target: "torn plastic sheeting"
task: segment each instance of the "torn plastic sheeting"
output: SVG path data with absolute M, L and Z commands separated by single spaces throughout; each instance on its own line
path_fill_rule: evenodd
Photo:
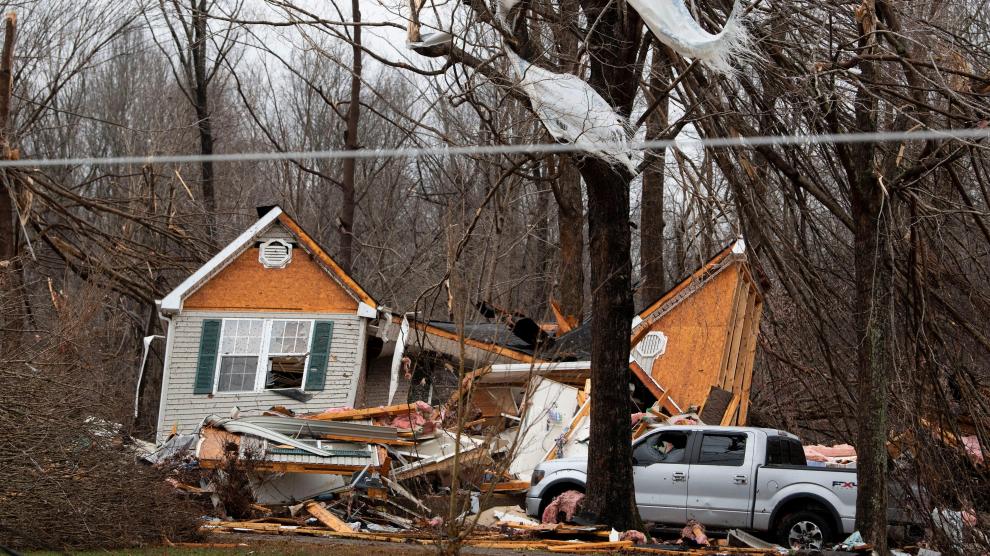
M 635 9 L 658 40 L 684 56 L 697 60 L 716 71 L 730 76 L 736 71 L 730 62 L 734 59 L 749 54 L 747 50 L 751 43 L 751 38 L 741 20 L 741 6 L 738 0 L 734 2 L 733 9 L 722 31 L 717 34 L 708 33 L 692 16 L 683 0 L 669 0 L 657 2 L 656 0 L 628 0 L 628 4 Z
M 536 113 L 549 133 L 558 141 L 573 144 L 588 153 L 622 165 L 635 175 L 640 154 L 628 148 L 616 147 L 616 143 L 622 144 L 627 143 L 629 134 L 625 120 L 587 83 L 578 77 L 570 74 L 558 74 L 528 63 L 506 47 L 505 51 L 518 81 L 517 85 L 529 98 Z

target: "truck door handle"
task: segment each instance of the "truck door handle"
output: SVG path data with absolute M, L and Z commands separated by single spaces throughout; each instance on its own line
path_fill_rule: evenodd
M 674 472 L 673 475 L 673 480 L 676 481 L 682 481 L 686 480 L 687 476 L 684 472 Z
M 747 476 L 743 475 L 735 475 L 734 478 L 734 483 L 737 484 L 746 484 L 747 482 Z

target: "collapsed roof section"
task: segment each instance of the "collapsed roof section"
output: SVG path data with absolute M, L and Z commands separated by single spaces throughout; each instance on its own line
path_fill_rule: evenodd
M 747 263 L 745 242 L 741 239 L 727 246 L 693 273 L 641 310 L 634 320 L 631 340 L 633 377 L 670 412 L 708 408 L 708 422 L 741 425 L 747 418 L 753 365 L 763 299 Z M 546 376 L 568 384 L 581 385 L 590 375 L 592 325 L 590 320 L 561 336 L 537 341 L 535 336 L 517 333 L 505 320 L 507 312 L 489 312 L 495 322 L 463 325 L 466 358 L 473 381 L 490 384 L 525 381 L 533 375 Z M 422 346 L 459 358 L 458 327 L 452 323 L 431 321 L 415 324 Z

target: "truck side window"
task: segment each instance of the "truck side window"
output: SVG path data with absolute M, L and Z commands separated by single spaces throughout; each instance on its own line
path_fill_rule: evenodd
M 665 431 L 647 439 L 636 447 L 634 457 L 639 465 L 649 465 L 655 463 L 684 463 L 686 459 L 686 452 L 688 437 L 688 433 L 684 431 Z
M 728 466 L 743 466 L 745 457 L 747 434 L 705 433 L 702 441 L 701 452 L 698 463 L 702 464 Z
M 791 439 L 787 439 L 786 444 L 789 449 L 789 455 L 788 462 L 790 465 L 805 466 L 807 465 L 807 459 L 802 444 L 798 441 Z
M 767 465 L 779 465 L 787 463 L 782 451 L 782 442 L 779 437 L 771 436 L 767 438 L 767 448 L 766 461 Z

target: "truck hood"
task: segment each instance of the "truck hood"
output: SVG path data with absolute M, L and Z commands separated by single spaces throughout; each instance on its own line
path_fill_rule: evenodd
M 556 459 L 541 463 L 537 468 L 544 471 L 548 475 L 554 472 L 565 470 L 574 470 L 582 472 L 586 472 L 587 462 L 587 458 L 577 457 L 567 458 Z

